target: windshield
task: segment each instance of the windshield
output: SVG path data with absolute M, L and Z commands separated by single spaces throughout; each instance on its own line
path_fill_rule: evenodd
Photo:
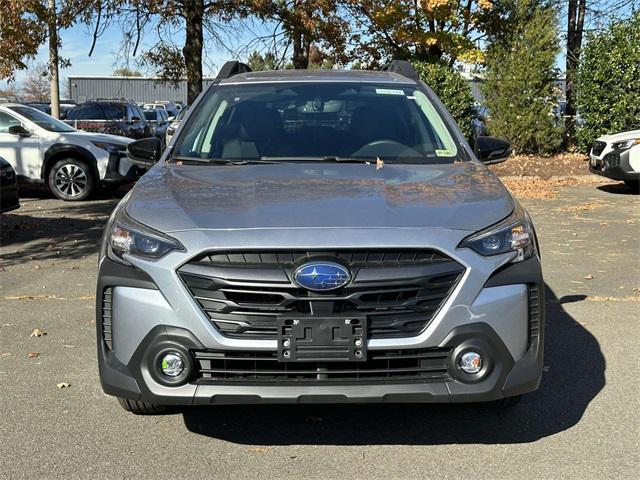
M 155 110 L 153 111 L 144 110 L 145 119 L 151 121 L 156 121 L 157 119 L 157 114 Z
M 173 156 L 183 159 L 263 160 L 350 159 L 362 161 L 379 158 L 386 162 L 399 163 L 450 163 L 461 160 L 463 155 L 442 118 L 425 93 L 413 86 L 361 83 L 328 83 L 289 83 L 222 85 L 213 90 L 190 118 L 188 127 L 176 145 Z
M 38 126 L 52 132 L 73 132 L 77 130 L 64 123 L 37 109 L 25 106 L 10 106 L 12 107 L 6 107 L 34 123 Z

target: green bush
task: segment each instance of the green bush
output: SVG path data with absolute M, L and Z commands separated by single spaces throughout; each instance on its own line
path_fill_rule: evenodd
M 589 35 L 581 55 L 576 86 L 577 97 L 576 102 L 579 115 L 577 135 L 578 147 L 586 153 L 593 141 L 601 135 L 640 128 L 640 12 L 626 20 L 611 25 L 607 31 Z
M 490 117 L 488 126 L 490 134 L 510 141 L 514 152 L 532 154 L 549 154 L 557 150 L 561 143 L 561 131 L 551 110 L 558 102 L 558 93 L 555 82 L 556 74 L 555 64 L 558 51 L 558 35 L 555 9 L 543 7 L 531 0 L 515 0 L 510 3 L 510 27 L 500 30 L 492 36 L 486 55 L 486 77 L 483 88 Z
M 435 64 L 418 61 L 412 63 L 420 78 L 428 85 L 432 88 L 447 108 L 457 123 L 466 138 L 471 138 L 472 131 L 473 107 L 475 103 L 469 82 L 462 78 L 460 74 L 447 66 L 442 64 Z

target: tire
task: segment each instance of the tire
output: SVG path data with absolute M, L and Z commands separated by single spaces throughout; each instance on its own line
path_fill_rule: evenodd
M 133 413 L 137 415 L 157 415 L 165 413 L 168 409 L 167 406 L 161 405 L 157 405 L 149 403 L 122 398 L 118 398 L 118 401 L 122 408 L 127 411 Z
M 630 188 L 634 193 L 640 193 L 640 180 L 625 180 L 624 182 L 626 186 Z
M 97 182 L 95 171 L 86 161 L 73 158 L 66 158 L 56 162 L 49 172 L 48 179 L 48 184 L 51 191 L 57 198 L 67 201 L 79 201 L 87 199 L 94 193 Z

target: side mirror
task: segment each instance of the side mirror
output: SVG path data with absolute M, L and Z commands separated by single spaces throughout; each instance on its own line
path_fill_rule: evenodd
M 159 160 L 162 152 L 160 139 L 156 137 L 151 137 L 142 139 L 132 142 L 127 145 L 127 158 L 134 164 L 146 167 L 151 167 Z
M 508 159 L 511 154 L 511 149 L 510 145 L 507 141 L 493 137 L 485 136 L 478 136 L 475 141 L 474 152 L 479 160 L 486 164 L 493 164 L 503 162 Z
M 136 123 L 142 120 L 141 119 L 141 118 L 137 116 L 132 116 L 130 122 L 132 123 Z
M 25 128 L 21 125 L 13 125 L 8 128 L 8 133 L 10 134 L 17 135 L 21 137 L 27 137 L 31 136 L 31 133 Z

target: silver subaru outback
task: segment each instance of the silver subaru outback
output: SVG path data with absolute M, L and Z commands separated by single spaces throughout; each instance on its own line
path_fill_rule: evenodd
M 170 146 L 160 155 L 158 139 L 143 139 L 128 145 L 129 160 L 152 167 L 116 208 L 107 225 L 101 250 L 97 295 L 97 337 L 100 378 L 105 392 L 118 397 L 123 408 L 136 413 L 158 413 L 170 405 L 339 402 L 490 402 L 505 405 L 538 387 L 543 364 L 544 288 L 536 236 L 528 214 L 484 163 L 503 161 L 511 152 L 506 141 L 480 136 L 471 148 L 438 98 L 406 62 L 393 62 L 383 71 L 295 71 L 253 72 L 239 62 L 229 62 L 189 111 Z

